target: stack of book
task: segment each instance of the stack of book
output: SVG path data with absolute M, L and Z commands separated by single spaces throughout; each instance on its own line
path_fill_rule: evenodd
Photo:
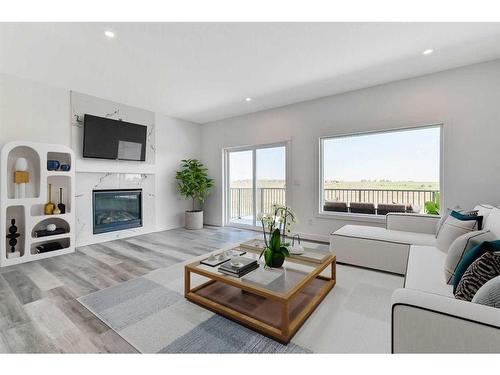
M 256 269 L 259 267 L 257 260 L 239 256 L 233 258 L 229 261 L 223 264 L 218 268 L 219 272 L 239 278 Z

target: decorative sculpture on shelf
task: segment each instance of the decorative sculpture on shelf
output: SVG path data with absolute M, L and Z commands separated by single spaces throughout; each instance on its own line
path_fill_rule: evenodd
M 66 206 L 63 202 L 63 189 L 62 186 L 59 190 L 59 204 L 57 206 L 59 209 L 61 214 L 65 214 L 66 212 Z
M 10 252 L 7 253 L 7 257 L 8 259 L 12 258 L 16 258 L 20 256 L 20 251 L 16 251 L 15 247 L 17 244 L 17 238 L 21 236 L 20 235 L 17 231 L 19 230 L 15 224 L 15 219 L 11 219 L 11 225 L 9 228 L 9 234 L 6 236 L 9 240 Z
M 52 192 L 52 185 L 50 184 L 48 184 L 48 202 L 45 204 L 44 209 L 44 214 L 46 215 L 50 215 L 54 214 L 54 212 L 55 204 L 51 202 Z
M 18 199 L 26 198 L 26 186 L 29 182 L 28 164 L 27 159 L 21 157 L 17 159 L 14 168 L 14 172 L 15 194 L 15 198 Z

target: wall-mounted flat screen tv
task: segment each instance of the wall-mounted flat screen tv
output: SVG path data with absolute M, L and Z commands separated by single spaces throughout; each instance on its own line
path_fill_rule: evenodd
M 146 153 L 147 126 L 106 118 L 85 114 L 84 119 L 84 130 L 83 153 L 83 158 L 91 158 L 138 161 L 145 161 Z

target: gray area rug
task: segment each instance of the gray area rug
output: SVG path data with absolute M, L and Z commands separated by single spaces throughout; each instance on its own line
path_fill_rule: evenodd
M 219 315 L 215 315 L 210 318 L 186 334 L 180 337 L 160 351 L 162 353 L 309 353 L 309 351 L 293 343 L 286 345 L 281 344 L 271 339 L 261 335 Z
M 215 230 L 200 233 L 205 237 L 194 236 L 189 232 L 179 232 L 175 238 L 182 236 L 196 253 L 181 253 L 175 246 L 182 250 L 182 244 L 166 240 L 167 246 L 160 244 L 166 239 L 146 237 L 143 242 L 151 248 L 149 254 L 161 254 L 169 257 L 176 256 L 178 260 L 169 259 L 170 264 L 136 279 L 80 297 L 78 301 L 142 353 L 307 353 L 311 351 L 293 342 L 284 345 L 188 301 L 183 296 L 184 278 L 184 265 L 205 254 L 218 248 L 230 248 L 232 241 L 242 242 L 260 235 L 250 232 L 232 233 L 230 237 L 224 237 Z M 308 247 L 323 248 L 326 252 L 329 246 L 310 243 Z M 195 275 L 191 275 L 193 286 L 197 281 L 207 281 Z M 194 247 L 193 240 L 201 242 Z M 113 242 L 118 246 L 123 244 Z
M 402 287 L 403 277 L 347 266 L 337 265 L 338 283 L 294 337 L 288 345 L 283 345 L 186 300 L 183 296 L 184 280 L 184 263 L 193 261 L 196 255 L 182 254 L 182 242 L 175 243 L 176 248 L 161 246 L 165 238 L 159 236 L 158 241 L 145 256 L 160 252 L 169 257 L 175 256 L 179 261 L 148 273 L 143 276 L 106 289 L 94 292 L 78 299 L 84 306 L 142 353 L 361 353 L 390 353 L 391 295 L 395 289 Z M 206 231 L 204 241 L 210 239 L 210 246 L 203 245 L 201 238 L 196 250 L 202 254 L 233 243 L 246 240 L 238 233 L 236 238 L 223 238 L 215 231 Z M 195 235 L 181 232 L 187 242 L 193 244 Z M 192 286 L 204 280 L 192 274 Z M 308 243 L 307 247 L 328 248 L 328 246 Z
M 182 294 L 145 277 L 141 277 L 107 289 L 79 298 L 79 302 L 92 312 L 119 334 L 139 351 L 143 353 L 307 353 L 311 351 L 292 343 L 284 345 L 225 318 L 210 312 L 185 300 Z M 152 277 L 165 281 L 175 288 L 181 284 L 168 270 L 158 270 Z

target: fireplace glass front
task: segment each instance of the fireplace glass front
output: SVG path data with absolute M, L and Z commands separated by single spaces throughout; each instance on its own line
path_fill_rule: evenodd
M 125 190 L 93 190 L 93 215 L 94 219 L 93 226 L 93 233 L 96 234 L 122 230 L 127 229 L 134 228 L 142 226 L 142 189 L 129 189 Z

